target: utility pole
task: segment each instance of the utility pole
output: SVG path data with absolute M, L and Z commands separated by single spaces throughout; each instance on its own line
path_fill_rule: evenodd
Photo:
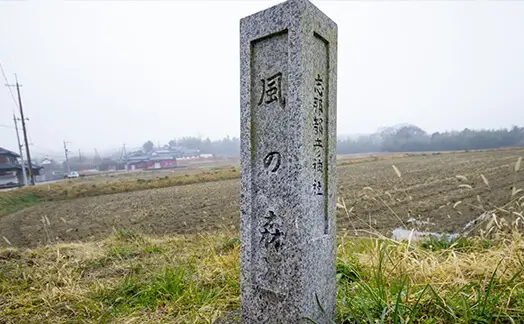
M 67 148 L 67 143 L 71 143 L 70 142 L 66 142 L 65 140 L 63 141 L 65 156 L 66 160 L 66 164 L 68 175 L 71 171 L 70 172 L 70 167 L 68 157 L 68 152 L 69 152 Z
M 26 119 L 24 117 L 22 103 L 21 98 L 20 89 L 19 89 L 21 85 L 19 85 L 16 74 L 15 74 L 16 86 L 18 97 L 18 101 L 20 112 L 21 119 L 24 138 L 25 145 L 26 149 L 26 153 L 28 164 L 28 173 L 30 178 L 31 184 L 32 185 L 36 184 L 35 183 L 35 179 L 33 173 L 31 158 L 30 152 L 27 135 L 27 131 L 26 127 L 25 122 Z M 7 85 L 5 86 L 11 87 L 14 85 L 5 84 Z
M 100 172 L 100 168 L 101 160 L 96 148 L 94 150 L 94 155 L 93 162 L 96 167 L 96 170 L 97 168 L 98 172 Z
M 126 158 L 127 154 L 125 144 L 123 144 L 123 146 L 121 150 L 121 153 L 119 158 L 119 162 L 123 162 Z
M 101 159 L 98 153 L 96 147 L 94 150 L 94 157 L 96 160 L 100 160 Z
M 22 150 L 23 145 L 20 142 L 20 138 L 18 130 L 17 120 L 15 115 L 13 112 L 13 121 L 14 121 L 18 144 L 20 157 L 22 166 L 22 170 L 23 176 L 24 186 L 27 186 L 28 183 L 25 165 L 23 154 L 23 148 Z
M 125 164 L 127 160 L 127 153 L 125 143 L 124 143 L 122 148 L 120 157 L 119 158 L 119 166 L 120 168 L 123 164 L 124 165 L 124 169 L 126 169 Z
M 81 149 L 79 149 L 79 162 L 82 162 L 82 158 Z

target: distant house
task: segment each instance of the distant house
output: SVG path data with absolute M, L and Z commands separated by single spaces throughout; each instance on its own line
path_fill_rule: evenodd
M 54 163 L 51 159 L 45 158 L 41 160 L 40 164 L 43 165 L 49 165 Z
M 12 187 L 23 186 L 23 179 L 22 166 L 19 161 L 20 155 L 14 152 L 0 147 L 0 188 Z M 37 176 L 43 167 L 36 165 L 32 166 L 33 175 Z M 29 176 L 29 172 L 27 163 L 25 163 L 25 168 L 27 176 Z
M 172 168 L 177 166 L 177 160 L 174 154 L 167 152 L 153 152 L 149 154 L 146 154 L 140 151 L 139 152 L 135 152 L 127 157 L 126 170 L 131 171 L 136 170 L 159 169 Z
M 126 166 L 126 170 L 128 171 L 132 171 L 137 170 L 146 169 L 148 164 L 149 159 L 149 155 L 141 151 L 137 151 L 132 153 L 127 156 Z
M 164 169 L 178 167 L 178 160 L 193 159 L 200 157 L 200 153 L 199 150 L 180 147 L 173 147 L 165 146 L 163 148 L 146 153 L 142 151 L 131 152 L 127 157 L 126 164 L 126 170 L 130 171 L 137 170 Z
M 163 150 L 164 151 L 157 151 L 152 153 L 149 159 L 148 164 L 148 168 L 159 169 L 176 167 L 177 165 L 177 160 L 176 155 L 171 152 Z

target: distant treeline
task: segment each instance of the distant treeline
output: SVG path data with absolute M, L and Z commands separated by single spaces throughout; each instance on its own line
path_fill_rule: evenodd
M 475 130 L 465 129 L 461 131 L 439 132 L 429 134 L 417 126 L 409 125 L 400 127 L 390 127 L 383 130 L 381 132 L 370 135 L 361 136 L 357 138 L 342 140 L 338 141 L 337 148 L 337 153 L 342 154 L 380 152 L 406 152 L 439 151 L 467 150 L 488 149 L 517 146 L 524 146 L 524 128 L 515 126 L 510 129 L 486 130 Z
M 178 139 L 171 140 L 169 143 L 170 146 L 180 146 L 185 147 L 191 149 L 196 149 L 200 150 L 200 153 L 207 154 L 216 154 L 223 155 L 240 156 L 240 139 L 235 137 L 231 138 L 229 136 L 222 139 L 216 140 L 210 140 L 209 138 L 203 139 L 195 137 L 185 137 Z
M 342 154 L 382 152 L 409 152 L 466 150 L 489 149 L 516 146 L 524 146 L 524 128 L 515 126 L 510 129 L 486 130 L 475 130 L 465 129 L 461 131 L 438 132 L 430 134 L 415 125 L 405 125 L 386 128 L 374 134 L 339 140 L 337 146 L 337 153 Z M 240 156 L 240 142 L 238 137 L 228 137 L 218 140 L 203 139 L 195 137 L 185 137 L 180 139 L 176 139 L 169 142 L 170 146 L 181 146 L 193 149 L 199 149 L 201 153 L 216 154 L 223 154 L 235 156 Z

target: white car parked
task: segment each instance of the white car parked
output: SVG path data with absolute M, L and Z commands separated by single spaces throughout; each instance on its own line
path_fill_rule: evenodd
M 70 178 L 77 178 L 79 177 L 79 173 L 75 171 L 73 171 L 69 173 L 67 177 Z

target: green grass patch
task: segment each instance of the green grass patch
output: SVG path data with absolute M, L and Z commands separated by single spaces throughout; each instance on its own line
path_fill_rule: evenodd
M 125 278 L 117 284 L 117 286 L 102 293 L 98 297 L 107 307 L 105 311 L 113 315 L 117 315 L 121 313 L 132 312 L 137 309 L 144 308 L 151 310 L 156 309 L 159 305 L 167 302 L 174 301 L 187 294 L 186 288 L 190 286 L 189 279 L 190 276 L 185 268 L 181 267 L 164 267 L 163 271 L 146 280 L 141 277 L 136 276 Z
M 11 213 L 16 211 L 33 205 L 43 200 L 35 194 L 37 193 L 25 191 L 19 194 L 15 194 L 15 190 L 8 191 L 0 192 L 0 216 Z
M 465 252 L 475 247 L 475 244 L 469 239 L 465 237 L 461 237 L 453 238 L 444 237 L 440 238 L 431 237 L 426 239 L 425 239 L 420 242 L 420 247 L 431 251 L 445 250 L 452 251 L 460 251 Z

